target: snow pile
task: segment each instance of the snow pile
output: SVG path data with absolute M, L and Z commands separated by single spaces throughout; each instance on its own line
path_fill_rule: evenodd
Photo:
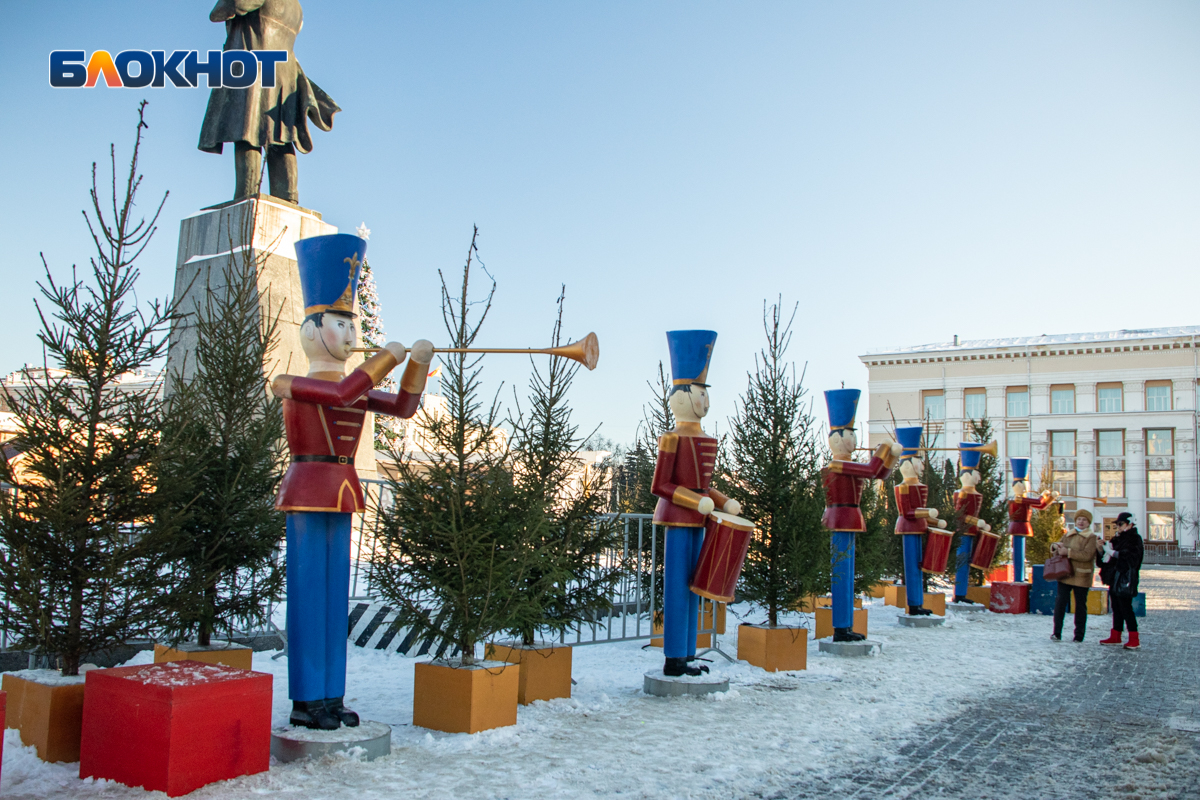
M 775 674 L 713 656 L 712 671 L 730 678 L 730 692 L 694 698 L 655 698 L 641 693 L 643 674 L 662 665 L 661 651 L 630 643 L 581 647 L 574 649 L 574 697 L 520 708 L 517 726 L 470 735 L 442 734 L 411 726 L 414 659 L 351 646 L 346 704 L 368 719 L 393 726 L 393 755 L 367 764 L 344 756 L 273 766 L 270 772 L 206 787 L 191 798 L 254 798 L 274 792 L 313 798 L 423 798 L 592 797 L 596 796 L 722 798 L 775 791 L 794 785 L 806 772 L 831 773 L 852 758 L 889 759 L 895 743 L 916 725 L 943 719 L 988 692 L 1019 687 L 1069 668 L 1082 656 L 1079 647 L 1050 641 L 1050 619 L 1040 616 L 950 612 L 944 627 L 912 630 L 897 625 L 898 609 L 870 602 L 870 636 L 886 645 L 882 656 L 840 659 L 820 652 L 810 638 L 807 671 Z M 148 793 L 108 782 L 79 781 L 76 765 L 44 765 L 8 731 L 0 792 L 31 797 L 145 797 Z M 287 661 L 260 652 L 254 656 L 254 669 L 274 675 L 273 727 L 287 724 Z M 749 609 L 734 608 L 722 649 L 736 654 L 735 618 Z M 153 656 L 145 652 L 134 661 L 146 664 Z

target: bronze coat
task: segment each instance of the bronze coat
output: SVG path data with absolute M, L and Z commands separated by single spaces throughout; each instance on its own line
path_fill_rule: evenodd
M 1071 562 L 1074 569 L 1074 574 L 1059 581 L 1068 585 L 1084 587 L 1091 587 L 1093 583 L 1093 576 L 1095 564 L 1095 557 L 1098 551 L 1098 539 L 1092 532 L 1081 532 L 1070 530 L 1058 543 L 1068 548 L 1067 555 Z

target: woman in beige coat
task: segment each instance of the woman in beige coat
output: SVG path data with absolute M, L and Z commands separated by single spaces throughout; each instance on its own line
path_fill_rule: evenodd
M 1098 537 L 1091 532 L 1092 514 L 1084 508 L 1076 512 L 1074 529 L 1068 531 L 1060 541 L 1051 545 L 1052 553 L 1068 556 L 1075 573 L 1059 580 L 1053 619 L 1054 623 L 1053 640 L 1060 642 L 1065 614 L 1072 594 L 1075 601 L 1075 615 L 1074 642 L 1083 642 L 1086 627 L 1088 590 L 1092 586 L 1095 560 L 1098 549 Z

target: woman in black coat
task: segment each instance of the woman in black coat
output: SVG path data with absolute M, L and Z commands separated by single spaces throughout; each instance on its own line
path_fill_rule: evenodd
M 1113 619 L 1112 631 L 1107 639 L 1101 640 L 1101 644 L 1112 645 L 1122 645 L 1122 634 L 1127 626 L 1129 633 L 1128 642 L 1124 644 L 1125 649 L 1138 649 L 1140 645 L 1136 618 L 1133 609 L 1133 602 L 1138 592 L 1139 573 L 1143 558 L 1143 542 L 1129 512 L 1121 512 L 1116 521 L 1118 532 L 1106 546 L 1100 570 L 1101 580 L 1108 586 Z

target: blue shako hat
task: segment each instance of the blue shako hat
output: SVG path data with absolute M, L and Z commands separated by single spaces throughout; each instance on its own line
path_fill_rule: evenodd
M 1010 460 L 1013 478 L 1013 482 L 1026 480 L 1029 472 L 1030 459 L 1026 457 L 1012 457 Z
M 824 391 L 828 412 L 831 434 L 836 431 L 844 429 L 853 429 L 854 425 L 857 407 L 862 391 L 855 389 L 837 389 Z
M 708 386 L 706 379 L 713 349 L 717 336 L 717 332 L 705 330 L 666 331 L 667 340 L 670 356 L 672 380 L 675 386 L 687 385 Z
M 365 239 L 349 234 L 333 234 L 297 240 L 295 247 L 306 316 L 323 312 L 334 312 L 353 317 L 361 267 L 367 246 Z
M 923 427 L 919 425 L 917 426 L 903 427 L 896 427 L 895 432 L 896 439 L 903 449 L 901 459 L 907 459 L 916 458 L 919 454 L 919 450 Z
M 964 472 L 978 469 L 981 461 L 982 453 L 980 449 L 981 445 L 977 443 L 960 442 L 960 472 Z

